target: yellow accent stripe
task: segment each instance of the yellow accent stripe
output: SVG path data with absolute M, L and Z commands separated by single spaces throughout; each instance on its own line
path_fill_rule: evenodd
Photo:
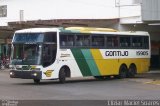
M 118 74 L 119 66 L 118 59 L 105 59 L 103 58 L 101 53 L 99 49 L 91 49 L 91 52 L 95 62 L 98 68 L 100 73 L 102 76 L 105 75 L 117 75 Z
M 91 49 L 91 52 L 96 64 L 97 64 L 97 66 L 99 70 L 101 75 L 105 75 L 106 73 L 104 69 L 103 70 L 104 63 L 102 63 L 103 58 L 101 54 L 99 49 Z

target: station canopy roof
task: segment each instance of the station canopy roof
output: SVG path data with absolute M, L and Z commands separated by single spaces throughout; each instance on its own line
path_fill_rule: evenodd
M 6 38 L 11 39 L 12 38 L 14 31 L 14 29 L 10 27 L 6 26 L 0 26 L 0 39 L 8 39 Z
M 119 19 L 55 19 L 53 20 L 38 20 L 26 21 L 22 21 L 8 22 L 8 26 L 0 26 L 0 39 L 11 38 L 12 38 L 14 31 L 21 29 L 31 28 L 44 27 L 78 27 L 76 26 L 81 27 L 98 27 L 105 28 L 113 25 L 114 24 L 119 22 Z

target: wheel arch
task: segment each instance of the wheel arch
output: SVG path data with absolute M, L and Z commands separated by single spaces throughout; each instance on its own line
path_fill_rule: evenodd
M 119 69 L 118 78 L 126 78 L 128 70 L 127 65 L 124 63 L 120 65 Z
M 126 67 L 128 69 L 127 65 L 124 63 L 122 63 L 119 68 L 120 71 L 121 67 Z
M 131 63 L 129 66 L 129 68 L 133 66 L 134 67 L 135 67 L 136 71 L 135 69 L 135 74 L 137 74 L 137 67 L 135 63 Z
M 67 77 L 71 77 L 71 73 L 70 68 L 66 65 L 65 65 L 61 67 L 60 70 L 63 69 L 65 70 L 66 76 Z

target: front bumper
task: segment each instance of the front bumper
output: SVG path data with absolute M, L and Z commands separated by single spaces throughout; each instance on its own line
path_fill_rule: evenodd
M 29 79 L 42 79 L 42 72 L 40 71 L 21 71 L 11 70 L 10 73 L 10 78 L 16 78 Z

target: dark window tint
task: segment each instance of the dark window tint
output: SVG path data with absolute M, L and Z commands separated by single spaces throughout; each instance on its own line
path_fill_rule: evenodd
M 58 47 L 54 44 L 45 44 L 43 45 L 42 54 L 42 64 L 45 68 L 46 67 L 52 64 L 52 62 L 53 64 L 56 58 L 57 48 Z
M 72 34 L 73 35 L 67 34 L 61 34 L 60 37 L 60 45 L 63 47 L 71 46 L 70 47 L 74 45 L 74 35 Z
M 16 33 L 14 37 L 13 42 L 43 42 L 44 34 L 42 33 Z
M 144 38 L 143 47 L 146 49 L 150 48 L 149 47 L 149 37 L 147 36 L 145 37 Z
M 98 35 L 97 36 L 95 35 L 93 36 L 92 37 L 92 46 L 95 47 L 104 47 L 104 43 L 105 41 L 104 36 Z
M 90 43 L 90 36 L 88 35 L 75 35 L 75 46 L 80 47 L 88 47 Z
M 135 48 L 139 47 L 138 48 L 142 47 L 143 41 L 143 37 L 142 36 L 138 36 L 136 37 L 132 37 L 132 47 L 134 48 L 137 47 Z
M 51 42 L 54 43 L 52 42 L 57 43 L 57 33 L 55 32 L 47 32 L 49 33 L 45 33 L 44 40 L 44 42 Z
M 124 48 L 129 47 L 130 47 L 131 43 L 130 42 L 130 37 L 120 37 L 120 47 L 123 47 L 121 48 L 126 47 Z
M 111 48 L 118 47 L 118 37 L 116 36 L 107 36 L 106 39 L 106 44 L 107 48 Z

